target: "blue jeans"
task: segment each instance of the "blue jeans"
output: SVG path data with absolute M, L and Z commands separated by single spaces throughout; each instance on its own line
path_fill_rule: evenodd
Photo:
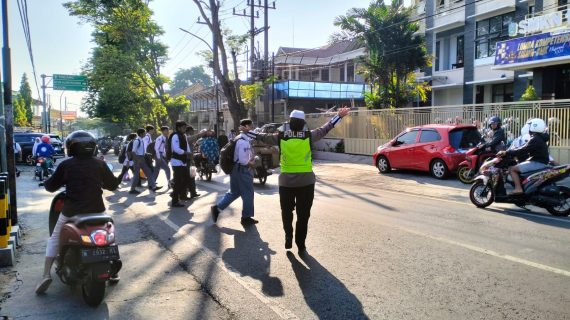
M 242 217 L 254 217 L 254 200 L 253 177 L 251 170 L 246 166 L 235 164 L 230 176 L 230 189 L 217 204 L 218 208 L 222 210 L 226 208 L 235 200 L 240 197 L 242 198 L 243 206 L 242 213 Z

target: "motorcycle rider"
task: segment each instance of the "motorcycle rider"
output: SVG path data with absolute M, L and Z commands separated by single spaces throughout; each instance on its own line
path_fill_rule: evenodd
M 44 174 L 47 176 L 48 172 L 47 171 L 52 165 L 52 156 L 56 153 L 53 147 L 50 143 L 50 138 L 47 134 L 41 137 L 41 143 L 37 145 L 34 156 L 38 159 L 41 157 L 46 159 L 42 164 L 42 169 L 44 170 Z
M 488 124 L 492 132 L 492 136 L 490 141 L 481 145 L 480 149 L 483 150 L 494 153 L 504 150 L 506 145 L 506 136 L 504 130 L 501 126 L 502 122 L 501 118 L 497 116 L 493 116 L 488 120 Z
M 519 148 L 498 152 L 497 156 L 501 157 L 508 156 L 526 160 L 516 165 L 509 168 L 515 187 L 511 195 L 522 194 L 524 191 L 521 184 L 520 175 L 532 171 L 540 170 L 548 166 L 549 161 L 549 157 L 547 141 L 548 137 L 544 134 L 546 130 L 546 124 L 542 119 L 536 118 L 528 121 L 526 125 L 529 129 L 530 139 L 526 144 Z
M 66 140 L 66 148 L 69 158 L 63 161 L 56 169 L 52 177 L 45 181 L 45 189 L 51 193 L 66 185 L 66 196 L 63 208 L 51 236 L 47 242 L 44 270 L 42 279 L 36 288 L 36 294 L 42 294 L 47 290 L 52 281 L 50 270 L 58 252 L 59 237 L 62 227 L 75 215 L 90 213 L 103 213 L 105 209 L 101 189 L 114 190 L 118 187 L 119 183 L 104 161 L 96 158 L 97 148 L 97 141 L 89 132 L 79 130 L 70 134 Z M 117 279 L 119 275 L 112 275 L 112 278 Z

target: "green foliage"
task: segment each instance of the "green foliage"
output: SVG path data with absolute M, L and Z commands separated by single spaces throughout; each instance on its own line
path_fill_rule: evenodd
M 90 23 L 94 28 L 92 35 L 95 46 L 89 59 L 83 70 L 88 79 L 88 94 L 83 102 L 82 109 L 91 117 L 100 118 L 107 122 L 120 124 L 126 127 L 138 127 L 148 123 L 157 125 L 167 120 L 166 103 L 168 99 L 163 86 L 170 80 L 160 73 L 160 69 L 165 63 L 167 56 L 167 48 L 157 39 L 164 32 L 152 19 L 152 12 L 148 6 L 148 1 L 136 0 L 76 0 L 64 4 L 71 15 L 79 17 L 82 22 Z
M 181 69 L 177 71 L 174 77 L 171 87 L 171 92 L 176 93 L 181 91 L 191 85 L 200 83 L 206 87 L 212 86 L 212 81 L 210 76 L 206 74 L 206 73 L 202 65 L 197 67 L 193 67 L 189 69 Z
M 26 112 L 25 107 L 25 102 L 24 98 L 20 96 L 16 96 L 13 102 L 14 125 L 18 127 L 24 127 L 29 125 L 29 122 L 27 120 Z
M 179 96 L 175 98 L 168 97 L 166 104 L 166 108 L 168 115 L 172 128 L 174 128 L 175 123 L 179 118 L 182 113 L 189 111 L 190 102 L 185 96 Z
M 521 96 L 520 101 L 533 101 L 540 100 L 540 98 L 537 94 L 534 87 L 531 85 L 529 85 L 526 89 L 523 95 Z
M 241 97 L 245 107 L 251 108 L 255 106 L 256 102 L 257 99 L 262 95 L 264 91 L 263 84 L 257 82 L 252 84 L 246 85 L 241 85 L 240 87 Z
M 23 99 L 24 103 L 23 107 L 25 111 L 26 117 L 27 122 L 30 123 L 32 122 L 33 113 L 32 106 L 33 101 L 31 88 L 29 83 L 27 77 L 26 73 L 23 73 L 20 85 L 19 94 L 19 96 Z
M 388 7 L 382 0 L 375 0 L 366 8 L 354 8 L 348 11 L 346 16 L 336 17 L 335 24 L 343 29 L 343 33 L 335 35 L 334 40 L 336 41 L 354 37 L 366 46 L 368 55 L 361 61 L 363 66 L 359 71 L 368 81 L 371 85 L 373 94 L 369 95 L 368 99 L 371 103 L 369 107 L 377 108 L 396 107 L 404 107 L 408 102 L 411 94 L 421 92 L 425 87 L 417 89 L 415 83 L 410 82 L 411 76 L 416 69 L 429 65 L 429 61 L 426 57 L 426 51 L 423 38 L 413 34 L 419 30 L 417 23 L 410 22 L 412 8 L 406 8 L 395 0 Z

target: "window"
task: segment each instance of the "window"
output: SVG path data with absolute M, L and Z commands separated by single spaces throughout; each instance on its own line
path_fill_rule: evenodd
M 321 72 L 321 81 L 329 81 L 329 69 L 322 69 Z
M 492 90 L 492 102 L 496 103 L 497 102 L 513 102 L 514 98 L 513 83 L 510 83 L 506 84 L 497 84 L 493 85 Z
M 345 82 L 345 70 L 344 65 L 341 65 L 340 68 L 340 82 Z
M 422 130 L 420 138 L 420 143 L 424 143 L 437 141 L 441 140 L 441 138 L 439 134 L 436 130 Z
M 354 65 L 353 63 L 349 63 L 347 66 L 347 82 L 354 82 Z
M 289 78 L 289 71 L 287 70 L 285 71 L 283 71 L 283 78 L 284 80 L 288 80 Z
M 514 20 L 514 13 L 509 13 L 483 20 L 477 22 L 476 29 L 476 59 L 493 56 L 495 54 L 496 46 L 496 42 L 503 41 L 509 38 L 509 26 Z
M 441 44 L 440 46 L 440 41 L 438 41 L 436 42 L 435 57 L 435 71 L 439 71 L 440 69 L 440 50 Z
M 300 70 L 299 73 L 299 80 L 304 81 L 310 81 L 311 79 L 311 74 L 312 76 L 311 70 Z
M 458 68 L 462 68 L 464 65 L 464 36 L 462 35 L 457 37 L 457 45 L 456 58 L 456 62 L 455 67 Z
M 320 79 L 320 73 L 319 69 L 314 69 L 316 70 L 312 70 L 311 77 L 311 81 L 319 81 Z
M 535 6 L 533 5 L 529 5 L 528 10 L 528 15 L 531 17 L 533 17 L 535 13 Z
M 418 132 L 418 130 L 414 130 L 405 133 L 398 137 L 395 145 L 410 144 L 411 144 L 415 143 Z

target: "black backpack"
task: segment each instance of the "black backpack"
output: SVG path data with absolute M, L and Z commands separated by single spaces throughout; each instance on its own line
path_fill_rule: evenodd
M 123 146 L 120 151 L 118 157 L 118 161 L 121 165 L 126 159 L 126 150 L 127 146 Z
M 172 139 L 173 137 L 176 132 L 172 132 L 174 133 L 171 133 L 166 142 L 165 149 L 166 156 L 165 157 L 167 161 L 170 161 L 172 158 Z
M 133 160 L 133 156 L 132 152 L 133 146 L 135 139 L 132 139 L 128 144 L 126 148 L 126 156 L 127 156 L 129 160 Z
M 146 154 L 148 154 L 152 155 L 152 158 L 155 159 L 157 158 L 155 147 L 155 141 L 151 141 L 153 142 L 150 142 L 146 149 Z
M 234 160 L 235 148 L 238 140 L 243 138 L 239 138 L 237 139 L 231 139 L 225 146 L 224 145 L 220 151 L 220 166 L 224 173 L 229 174 L 232 172 L 235 163 Z

